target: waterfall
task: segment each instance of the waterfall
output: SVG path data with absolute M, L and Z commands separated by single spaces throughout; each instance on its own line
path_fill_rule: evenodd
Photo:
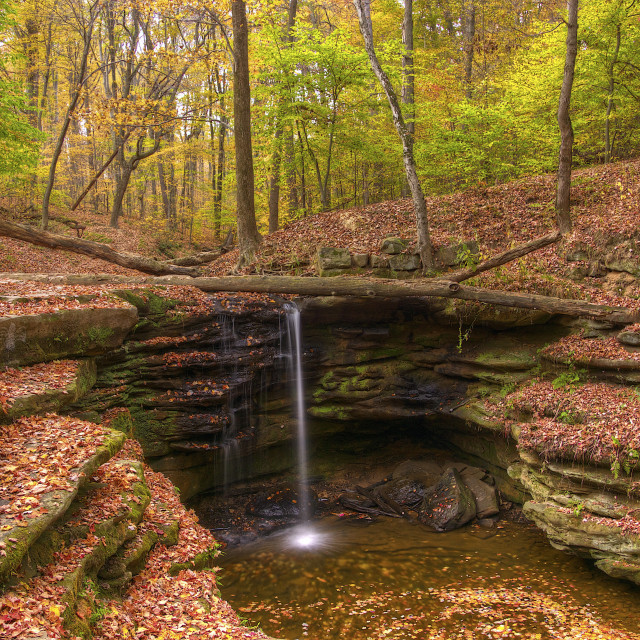
M 298 472 L 298 496 L 301 512 L 301 519 L 304 524 L 311 518 L 308 479 L 308 456 L 306 415 L 302 369 L 302 348 L 300 311 L 294 303 L 287 303 L 284 307 L 286 313 L 290 348 L 290 358 L 295 400 L 295 416 L 297 424 L 297 450 Z

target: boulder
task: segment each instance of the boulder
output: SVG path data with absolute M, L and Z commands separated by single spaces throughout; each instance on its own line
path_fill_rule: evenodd
M 443 468 L 435 462 L 431 461 L 415 460 L 408 460 L 399 464 L 393 471 L 392 476 L 393 480 L 402 480 L 402 479 L 418 481 L 426 487 L 430 487 L 436 484 L 440 479 L 443 472 Z
M 277 520 L 281 519 L 294 520 L 303 516 L 303 511 L 297 488 L 286 486 L 269 492 L 263 492 L 257 495 L 247 507 L 247 513 L 250 515 L 270 520 Z M 313 513 L 317 498 L 314 492 L 309 490 L 308 498 L 309 502 L 309 514 Z
M 474 518 L 476 514 L 476 505 L 473 493 L 464 483 L 460 474 L 455 468 L 450 467 L 445 472 L 438 484 L 427 490 L 418 516 L 420 521 L 440 532 L 453 530 L 462 526 Z
M 389 265 L 391 269 L 403 271 L 413 271 L 419 269 L 421 265 L 420 256 L 417 254 L 398 254 L 396 255 L 392 255 L 389 259 Z
M 640 332 L 630 331 L 621 331 L 617 336 L 617 340 L 622 344 L 629 346 L 636 347 L 640 346 Z
M 492 486 L 474 476 L 466 476 L 462 474 L 465 485 L 470 489 L 473 494 L 476 504 L 476 514 L 479 519 L 486 519 L 499 513 L 499 506 L 497 493 L 495 487 Z
M 351 256 L 351 263 L 353 267 L 360 268 L 366 268 L 369 263 L 369 254 L 355 254 Z
M 319 247 L 317 252 L 316 261 L 319 270 L 332 269 L 349 269 L 351 266 L 351 256 L 348 248 Z
M 407 240 L 402 239 L 394 237 L 389 237 L 384 239 L 381 245 L 380 251 L 384 254 L 391 255 L 401 254 L 407 247 L 409 243 Z
M 468 240 L 458 244 L 441 247 L 436 251 L 436 260 L 446 266 L 453 266 L 460 265 L 467 256 L 479 256 L 479 248 L 478 243 L 474 240 Z
M 389 269 L 389 259 L 385 256 L 371 255 L 371 267 L 375 269 Z
M 427 487 L 420 481 L 407 478 L 401 478 L 388 482 L 375 489 L 375 493 L 384 501 L 388 503 L 395 503 L 399 505 L 411 507 L 415 506 L 423 500 Z

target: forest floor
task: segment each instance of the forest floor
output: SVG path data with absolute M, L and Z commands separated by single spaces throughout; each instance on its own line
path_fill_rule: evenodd
M 640 160 L 576 171 L 572 191 L 575 232 L 558 245 L 551 246 L 476 278 L 474 284 L 502 290 L 533 292 L 638 308 L 640 296 L 640 253 L 635 244 L 640 238 L 637 221 L 640 208 Z M 427 199 L 435 248 L 476 239 L 482 255 L 488 257 L 521 242 L 545 235 L 554 228 L 554 176 L 538 176 L 500 185 Z M 315 275 L 314 259 L 318 246 L 345 247 L 353 253 L 377 253 L 384 237 L 392 236 L 413 239 L 416 233 L 411 200 L 399 200 L 308 216 L 264 238 L 255 262 L 245 273 Z M 633 426 L 640 418 L 640 403 L 632 392 L 590 383 L 572 396 L 563 411 L 599 427 L 584 444 L 590 457 L 602 461 L 620 458 L 620 451 L 640 451 L 640 442 Z M 196 247 L 177 234 L 155 231 L 143 221 L 124 219 L 119 230 L 110 229 L 106 217 L 82 211 L 72 214 L 58 209 L 53 215 L 71 217 L 85 226 L 83 238 L 108 244 L 115 249 L 165 259 L 216 247 L 213 238 L 200 240 Z M 60 286 L 17 282 L 0 279 L 0 316 L 50 312 L 83 306 L 113 306 L 119 304 L 107 287 Z M 3 237 L 0 241 L 0 272 L 27 273 L 101 273 L 133 275 L 137 273 L 100 260 L 48 249 Z M 625 350 L 614 341 L 580 339 L 574 343 L 570 338 L 554 346 L 549 355 L 560 359 L 570 351 L 573 358 L 589 363 L 592 359 L 637 360 L 637 352 Z M 525 431 L 523 437 L 533 447 L 542 447 L 551 456 L 577 444 L 575 424 L 554 419 L 544 422 L 545 428 L 534 434 Z M 8 371 L 0 383 L 0 411 L 16 398 L 32 392 L 42 381 L 37 365 L 28 372 Z M 503 398 L 505 402 L 518 402 L 544 419 L 549 396 L 554 401 L 555 387 L 542 380 L 517 396 Z M 619 262 L 639 266 L 635 275 L 624 269 L 603 270 L 586 278 L 584 272 L 602 252 L 618 253 Z M 204 275 L 224 275 L 234 271 L 238 252 L 232 251 L 202 269 Z M 112 625 L 114 639 L 133 612 L 113 608 L 104 619 L 105 628 Z M 194 309 L 207 307 L 207 295 L 190 287 L 175 289 Z M 620 519 L 617 525 L 637 535 L 640 529 L 636 516 Z M 0 215 L 17 222 L 26 220 L 0 200 Z M 54 220 L 51 230 L 74 237 L 77 232 Z M 69 371 L 59 364 L 56 385 L 65 385 Z M 220 618 L 236 624 L 233 614 L 225 608 Z M 151 602 L 156 595 L 140 591 L 139 598 Z M 175 591 L 176 612 L 185 592 Z M 194 522 L 192 529 L 199 536 L 207 536 Z M 8 621 L 24 630 L 18 616 Z M 638 333 L 639 325 L 626 328 L 628 333 Z M 615 428 L 615 440 L 603 437 Z M 58 625 L 58 611 L 53 607 L 54 623 Z M 246 631 L 248 637 L 259 637 L 258 633 Z
M 565 255 L 571 248 L 582 245 L 616 247 L 616 242 L 635 237 L 638 232 L 637 217 L 640 206 L 640 163 L 640 159 L 574 171 L 572 191 L 573 234 L 564 240 L 561 251 L 555 246 L 547 247 L 502 269 L 481 276 L 483 285 L 522 290 L 550 288 L 549 278 L 565 279 L 579 262 L 566 263 Z M 542 175 L 490 187 L 481 187 L 449 195 L 429 197 L 427 203 L 434 248 L 470 240 L 477 240 L 482 255 L 487 257 L 519 243 L 544 235 L 554 228 L 555 175 Z M 254 263 L 244 273 L 315 275 L 313 264 L 317 246 L 347 247 L 354 253 L 376 253 L 383 238 L 391 236 L 411 239 L 415 245 L 415 222 L 411 199 L 401 199 L 319 214 L 303 218 L 264 238 Z M 82 238 L 107 244 L 117 251 L 127 251 L 164 260 L 215 247 L 219 242 L 210 234 L 194 243 L 178 231 L 158 229 L 158 224 L 135 218 L 123 219 L 119 229 L 109 228 L 107 216 L 85 211 L 69 212 L 57 208 L 52 215 L 71 218 L 86 226 Z M 35 246 L 24 242 L 2 237 L 0 260 L 0 272 L 45 273 L 105 273 L 134 275 L 133 271 L 101 260 Z M 237 259 L 236 249 L 201 269 L 204 276 L 224 275 L 233 272 Z M 0 201 L 0 215 L 13 221 L 34 223 L 9 202 Z M 76 237 L 76 231 L 54 220 L 50 230 Z M 553 286 L 562 288 L 557 280 Z

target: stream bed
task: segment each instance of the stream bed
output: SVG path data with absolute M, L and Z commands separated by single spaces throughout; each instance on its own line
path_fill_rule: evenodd
M 483 529 L 477 523 L 443 535 L 401 519 L 371 520 L 331 516 L 313 523 L 312 533 L 279 532 L 252 544 L 229 550 L 221 558 L 221 592 L 248 625 L 258 625 L 267 634 L 285 640 L 372 640 L 376 639 L 399 640 L 475 640 L 505 638 L 528 638 L 538 640 L 640 638 L 640 588 L 610 578 L 582 560 L 553 549 L 541 532 L 529 525 L 500 521 L 495 529 Z

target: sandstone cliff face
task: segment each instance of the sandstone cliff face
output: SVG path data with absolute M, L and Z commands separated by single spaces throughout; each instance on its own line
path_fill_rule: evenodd
M 317 298 L 301 302 L 304 332 L 306 401 L 315 442 L 342 432 L 367 442 L 374 433 L 390 433 L 409 424 L 427 439 L 453 448 L 469 462 L 492 471 L 504 496 L 524 504 L 525 513 L 548 534 L 552 545 L 595 560 L 598 567 L 613 576 L 640 582 L 640 540 L 637 527 L 638 485 L 634 477 L 637 449 L 632 441 L 614 443 L 604 454 L 590 455 L 581 445 L 597 423 L 605 441 L 607 425 L 618 424 L 601 415 L 597 420 L 548 406 L 535 412 L 519 398 L 534 386 L 557 380 L 573 380 L 547 403 L 575 399 L 578 386 L 601 384 L 602 394 L 636 387 L 640 369 L 633 343 L 635 331 L 620 332 L 619 351 L 608 352 L 620 328 L 592 325 L 564 323 L 518 312 L 494 312 L 465 305 L 462 323 L 456 319 L 460 310 L 442 302 L 356 301 Z M 293 469 L 293 428 L 288 387 L 282 302 L 265 296 L 211 296 L 206 304 L 184 305 L 150 292 L 120 292 L 127 305 L 118 310 L 119 323 L 97 319 L 82 341 L 80 329 L 61 351 L 60 340 L 50 339 L 53 357 L 92 355 L 81 370 L 82 399 L 71 393 L 30 406 L 30 413 L 53 407 L 84 418 L 102 421 L 136 436 L 153 468 L 167 474 L 186 498 L 204 490 L 219 489 L 243 478 L 257 478 Z M 588 342 L 593 357 L 584 360 L 545 348 L 568 338 Z M 557 442 L 550 436 L 544 441 L 533 432 L 543 433 L 548 419 L 556 425 Z M 622 415 L 614 405 L 606 409 L 613 417 Z M 636 410 L 632 396 L 626 404 Z

